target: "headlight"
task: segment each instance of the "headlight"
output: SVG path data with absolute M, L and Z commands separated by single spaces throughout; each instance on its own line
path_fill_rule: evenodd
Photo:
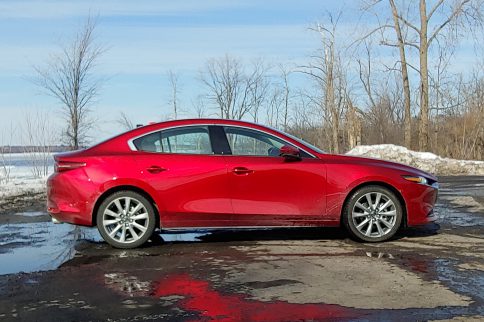
M 424 177 L 420 176 L 403 176 L 404 179 L 409 181 L 426 185 L 428 184 L 428 180 Z

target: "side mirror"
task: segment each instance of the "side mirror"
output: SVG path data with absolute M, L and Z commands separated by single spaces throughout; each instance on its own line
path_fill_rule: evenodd
M 300 161 L 301 159 L 300 153 L 299 149 L 289 145 L 285 145 L 280 148 L 279 155 L 283 157 L 286 161 Z

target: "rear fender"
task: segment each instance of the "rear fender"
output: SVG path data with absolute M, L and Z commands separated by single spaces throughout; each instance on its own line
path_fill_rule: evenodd
M 163 202 L 159 197 L 156 191 L 152 186 L 141 180 L 130 178 L 118 178 L 111 180 L 102 184 L 100 193 L 97 199 L 103 195 L 107 191 L 117 187 L 127 186 L 128 187 L 130 186 L 141 190 L 148 194 L 154 202 L 159 214 L 160 218 L 162 218 L 162 214 L 165 213 L 165 206 Z

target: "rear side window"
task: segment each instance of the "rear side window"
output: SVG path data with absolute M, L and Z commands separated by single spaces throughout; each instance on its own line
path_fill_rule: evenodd
M 213 154 L 208 128 L 204 126 L 194 126 L 190 127 L 183 127 L 155 132 L 133 140 L 133 143 L 136 148 L 141 151 L 167 153 L 190 154 Z
M 153 152 L 164 152 L 162 151 L 161 142 L 161 132 L 156 132 L 149 134 L 133 140 L 133 144 L 135 145 L 136 149 L 140 151 Z

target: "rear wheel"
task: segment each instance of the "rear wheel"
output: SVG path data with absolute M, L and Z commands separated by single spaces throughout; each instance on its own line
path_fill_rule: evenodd
M 392 191 L 387 188 L 380 186 L 373 185 L 360 188 L 351 195 L 344 208 L 342 217 L 343 223 L 352 236 L 360 241 L 371 242 L 379 242 L 387 240 L 394 236 L 400 226 L 403 215 L 402 206 L 399 200 Z
M 133 248 L 141 246 L 150 238 L 154 231 L 155 227 L 155 215 L 153 206 L 145 197 L 138 193 L 131 191 L 120 191 L 111 195 L 103 201 L 98 210 L 97 215 L 97 226 L 100 233 L 106 242 L 117 248 Z

